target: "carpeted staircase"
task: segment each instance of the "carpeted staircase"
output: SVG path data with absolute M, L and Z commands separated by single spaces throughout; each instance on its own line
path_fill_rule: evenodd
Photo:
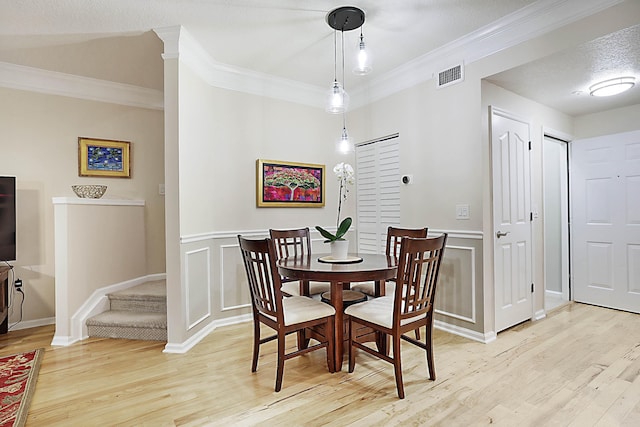
M 110 309 L 86 320 L 89 337 L 126 338 L 124 339 L 167 341 L 166 290 L 166 284 L 165 280 L 160 280 L 141 284 L 128 289 L 115 292 L 107 295 L 110 301 Z

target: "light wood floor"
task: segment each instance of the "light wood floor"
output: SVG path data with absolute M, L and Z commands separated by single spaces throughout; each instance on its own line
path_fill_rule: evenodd
M 41 347 L 46 349 L 26 426 L 119 426 L 286 425 L 379 426 L 398 425 L 461 426 L 494 424 L 512 426 L 640 426 L 640 315 L 577 304 L 569 304 L 555 310 L 545 319 L 520 325 L 500 334 L 494 343 L 482 344 L 439 331 L 435 331 L 436 382 L 428 381 L 424 352 L 404 342 L 403 353 L 406 400 L 397 399 L 392 365 L 360 352 L 355 373 L 342 372 L 331 374 L 326 371 L 324 350 L 286 362 L 283 387 L 280 393 L 273 392 L 275 372 L 275 342 L 263 345 L 258 372 L 250 373 L 251 323 L 219 328 L 185 355 L 162 353 L 163 343 L 105 339 L 91 339 L 66 347 L 50 347 L 53 326 L 14 331 L 0 338 L 0 355 Z

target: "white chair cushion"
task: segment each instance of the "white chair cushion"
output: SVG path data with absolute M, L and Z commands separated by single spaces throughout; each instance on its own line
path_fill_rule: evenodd
M 320 302 L 304 296 L 294 296 L 283 299 L 284 320 L 286 326 L 313 320 L 324 317 L 335 315 L 335 310 L 331 305 Z
M 361 319 L 387 328 L 392 328 L 393 318 L 393 314 L 394 296 L 382 296 L 384 297 L 375 298 L 368 301 L 349 306 L 344 312 L 347 315 Z M 412 318 L 403 319 L 401 323 L 403 325 L 410 323 L 418 319 L 417 315 Z
M 364 293 L 370 296 L 375 296 L 375 287 L 373 282 L 360 282 L 356 283 L 353 283 L 350 288 L 355 291 L 359 291 Z M 392 282 L 385 282 L 385 295 L 393 295 L 395 288 L 395 284 Z
M 388 328 L 392 327 L 394 296 L 385 296 L 349 306 L 344 313 L 347 315 L 365 320 Z
M 282 284 L 281 289 L 283 293 L 293 296 L 300 296 L 300 285 L 299 281 L 294 281 L 292 282 L 287 282 Z M 313 281 L 309 283 L 309 287 L 310 295 L 322 294 L 322 293 L 330 290 L 330 284 L 325 282 L 313 282 Z

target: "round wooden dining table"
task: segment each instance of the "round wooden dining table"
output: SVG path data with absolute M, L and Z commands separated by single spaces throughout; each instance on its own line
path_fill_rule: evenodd
M 343 289 L 348 287 L 350 283 L 359 282 L 373 281 L 381 296 L 384 292 L 384 282 L 395 277 L 397 269 L 397 261 L 395 257 L 376 254 L 348 254 L 353 262 L 326 261 L 330 254 L 313 254 L 300 256 L 283 258 L 278 263 L 278 270 L 281 276 L 291 279 L 327 282 L 331 283 L 331 305 L 336 309 L 334 337 L 335 341 L 335 370 L 340 372 L 343 360 L 343 342 L 344 338 L 343 325 L 344 321 L 343 310 Z

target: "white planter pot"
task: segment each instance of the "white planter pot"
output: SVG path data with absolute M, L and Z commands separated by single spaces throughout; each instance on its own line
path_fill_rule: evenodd
M 332 258 L 336 260 L 343 260 L 347 259 L 348 254 L 349 242 L 348 240 L 337 240 L 330 243 L 331 253 Z

